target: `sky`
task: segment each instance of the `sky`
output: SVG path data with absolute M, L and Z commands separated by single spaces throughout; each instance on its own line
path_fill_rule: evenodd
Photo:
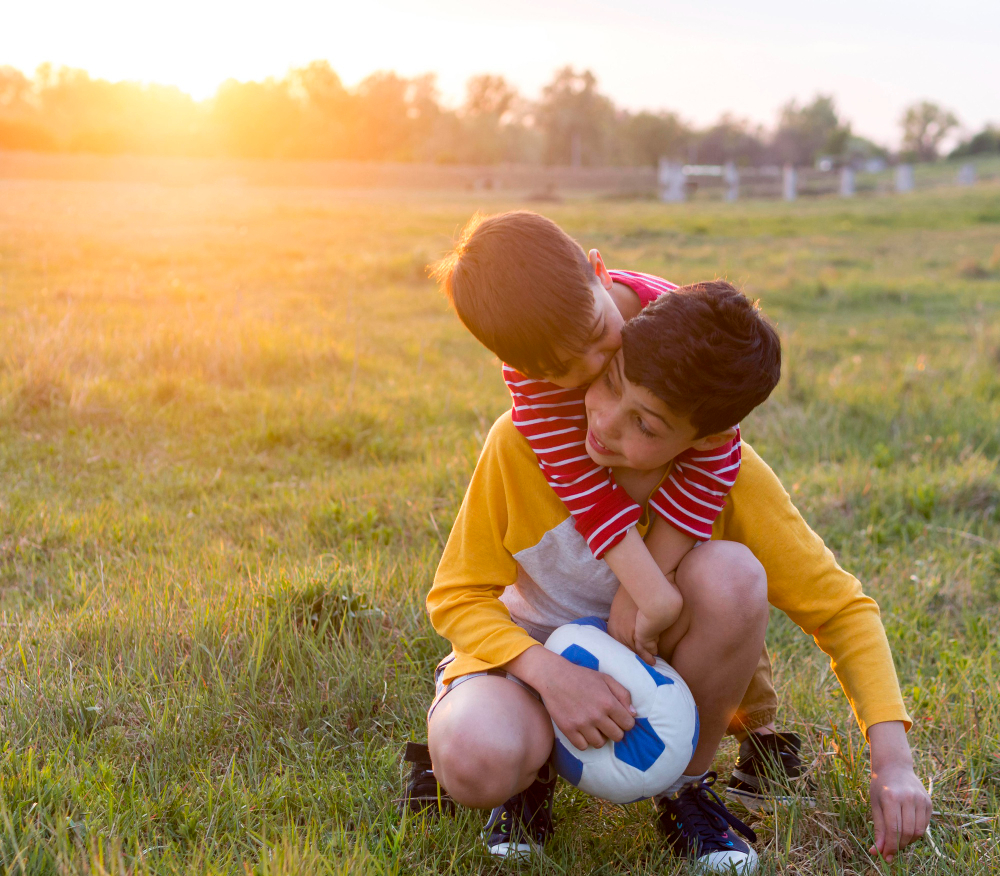
M 170 0 L 36 0 L 5 4 L 0 32 L 0 62 L 30 73 L 42 62 L 81 68 L 98 77 L 174 84 L 200 99 L 211 96 L 224 79 L 261 79 L 324 58 L 350 87 L 375 70 L 394 70 L 405 77 L 435 71 L 444 102 L 459 105 L 467 78 L 478 73 L 500 73 L 528 97 L 536 97 L 557 68 L 567 65 L 594 71 L 601 91 L 628 109 L 669 109 L 702 127 L 726 112 L 772 127 L 781 106 L 793 98 L 805 103 L 818 93 L 834 95 L 842 116 L 852 122 L 855 131 L 890 146 L 898 146 L 900 117 L 907 104 L 927 98 L 954 111 L 968 132 L 1000 119 L 1000 4 L 995 0 L 908 0 L 840 0 L 821 4 L 789 0 L 684 0 L 509 0 L 488 3 L 475 0 L 301 0 Z

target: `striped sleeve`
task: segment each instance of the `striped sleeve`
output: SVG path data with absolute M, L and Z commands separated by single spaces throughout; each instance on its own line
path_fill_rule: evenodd
M 573 517 L 575 528 L 586 540 L 594 556 L 598 558 L 620 541 L 641 516 L 641 509 L 614 480 L 609 469 L 596 465 L 587 453 L 585 445 L 587 430 L 584 388 L 566 389 L 544 381 L 528 378 L 504 364 L 503 375 L 513 400 L 512 420 L 519 432 L 529 441 L 548 483 Z
M 737 427 L 737 434 L 729 443 L 708 451 L 688 450 L 676 457 L 670 474 L 650 499 L 649 504 L 661 517 L 677 529 L 699 540 L 711 539 L 713 524 L 725 505 L 726 498 L 738 476 L 741 460 L 741 435 Z
M 674 291 L 678 288 L 676 284 L 653 275 L 630 271 L 613 269 L 608 272 L 613 280 L 629 287 L 638 297 L 643 308 L 662 294 Z

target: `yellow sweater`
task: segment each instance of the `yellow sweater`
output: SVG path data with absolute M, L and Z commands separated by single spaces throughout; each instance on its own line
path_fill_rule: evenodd
M 561 501 L 547 484 L 529 444 L 514 427 L 509 412 L 497 419 L 489 434 L 426 600 L 433 627 L 452 643 L 457 657 L 444 673 L 446 682 L 460 675 L 505 664 L 538 642 L 511 620 L 512 611 L 521 623 L 546 625 L 539 619 L 554 618 L 556 623 L 591 613 L 605 618 L 618 583 L 604 562 L 594 559 Z M 911 723 L 903 702 L 877 603 L 864 594 L 858 580 L 840 568 L 830 551 L 804 521 L 774 473 L 744 441 L 741 470 L 724 509 L 713 527 L 713 539 L 726 539 L 747 545 L 767 572 L 769 601 L 809 634 L 828 656 L 865 736 L 870 725 L 887 721 Z

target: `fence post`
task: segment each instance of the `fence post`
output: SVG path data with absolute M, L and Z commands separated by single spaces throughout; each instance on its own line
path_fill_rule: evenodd
M 783 199 L 786 201 L 792 201 L 796 200 L 797 194 L 797 171 L 794 165 L 786 164 L 783 169 Z
M 662 157 L 659 162 L 658 177 L 660 199 L 665 202 L 677 203 L 685 201 L 685 179 L 682 165 L 678 162 L 672 161 Z
M 960 167 L 957 176 L 957 184 L 965 186 L 974 185 L 977 179 L 976 168 L 972 162 L 965 162 Z
M 846 166 L 841 169 L 840 184 L 839 194 L 843 197 L 851 197 L 855 195 L 856 188 L 855 181 L 855 171 L 851 166 Z
M 895 181 L 896 191 L 900 193 L 905 193 L 913 191 L 914 187 L 914 170 L 912 164 L 901 164 L 896 167 Z
M 726 202 L 733 202 L 738 200 L 739 194 L 739 173 L 733 161 L 729 161 L 724 165 L 723 178 L 726 185 L 725 196 Z

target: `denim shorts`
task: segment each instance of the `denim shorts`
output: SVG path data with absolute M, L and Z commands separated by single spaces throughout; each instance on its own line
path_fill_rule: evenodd
M 446 684 L 443 680 L 443 676 L 447 668 L 454 660 L 456 655 L 453 651 L 440 661 L 434 672 L 435 695 L 427 713 L 428 723 L 437 706 L 446 695 L 464 682 L 476 677 L 491 676 L 505 678 L 520 686 L 535 698 L 541 702 L 541 696 L 534 688 L 507 670 L 500 668 L 496 668 L 469 673 L 456 677 Z M 525 625 L 521 625 L 533 638 L 543 644 L 548 634 L 543 630 Z

